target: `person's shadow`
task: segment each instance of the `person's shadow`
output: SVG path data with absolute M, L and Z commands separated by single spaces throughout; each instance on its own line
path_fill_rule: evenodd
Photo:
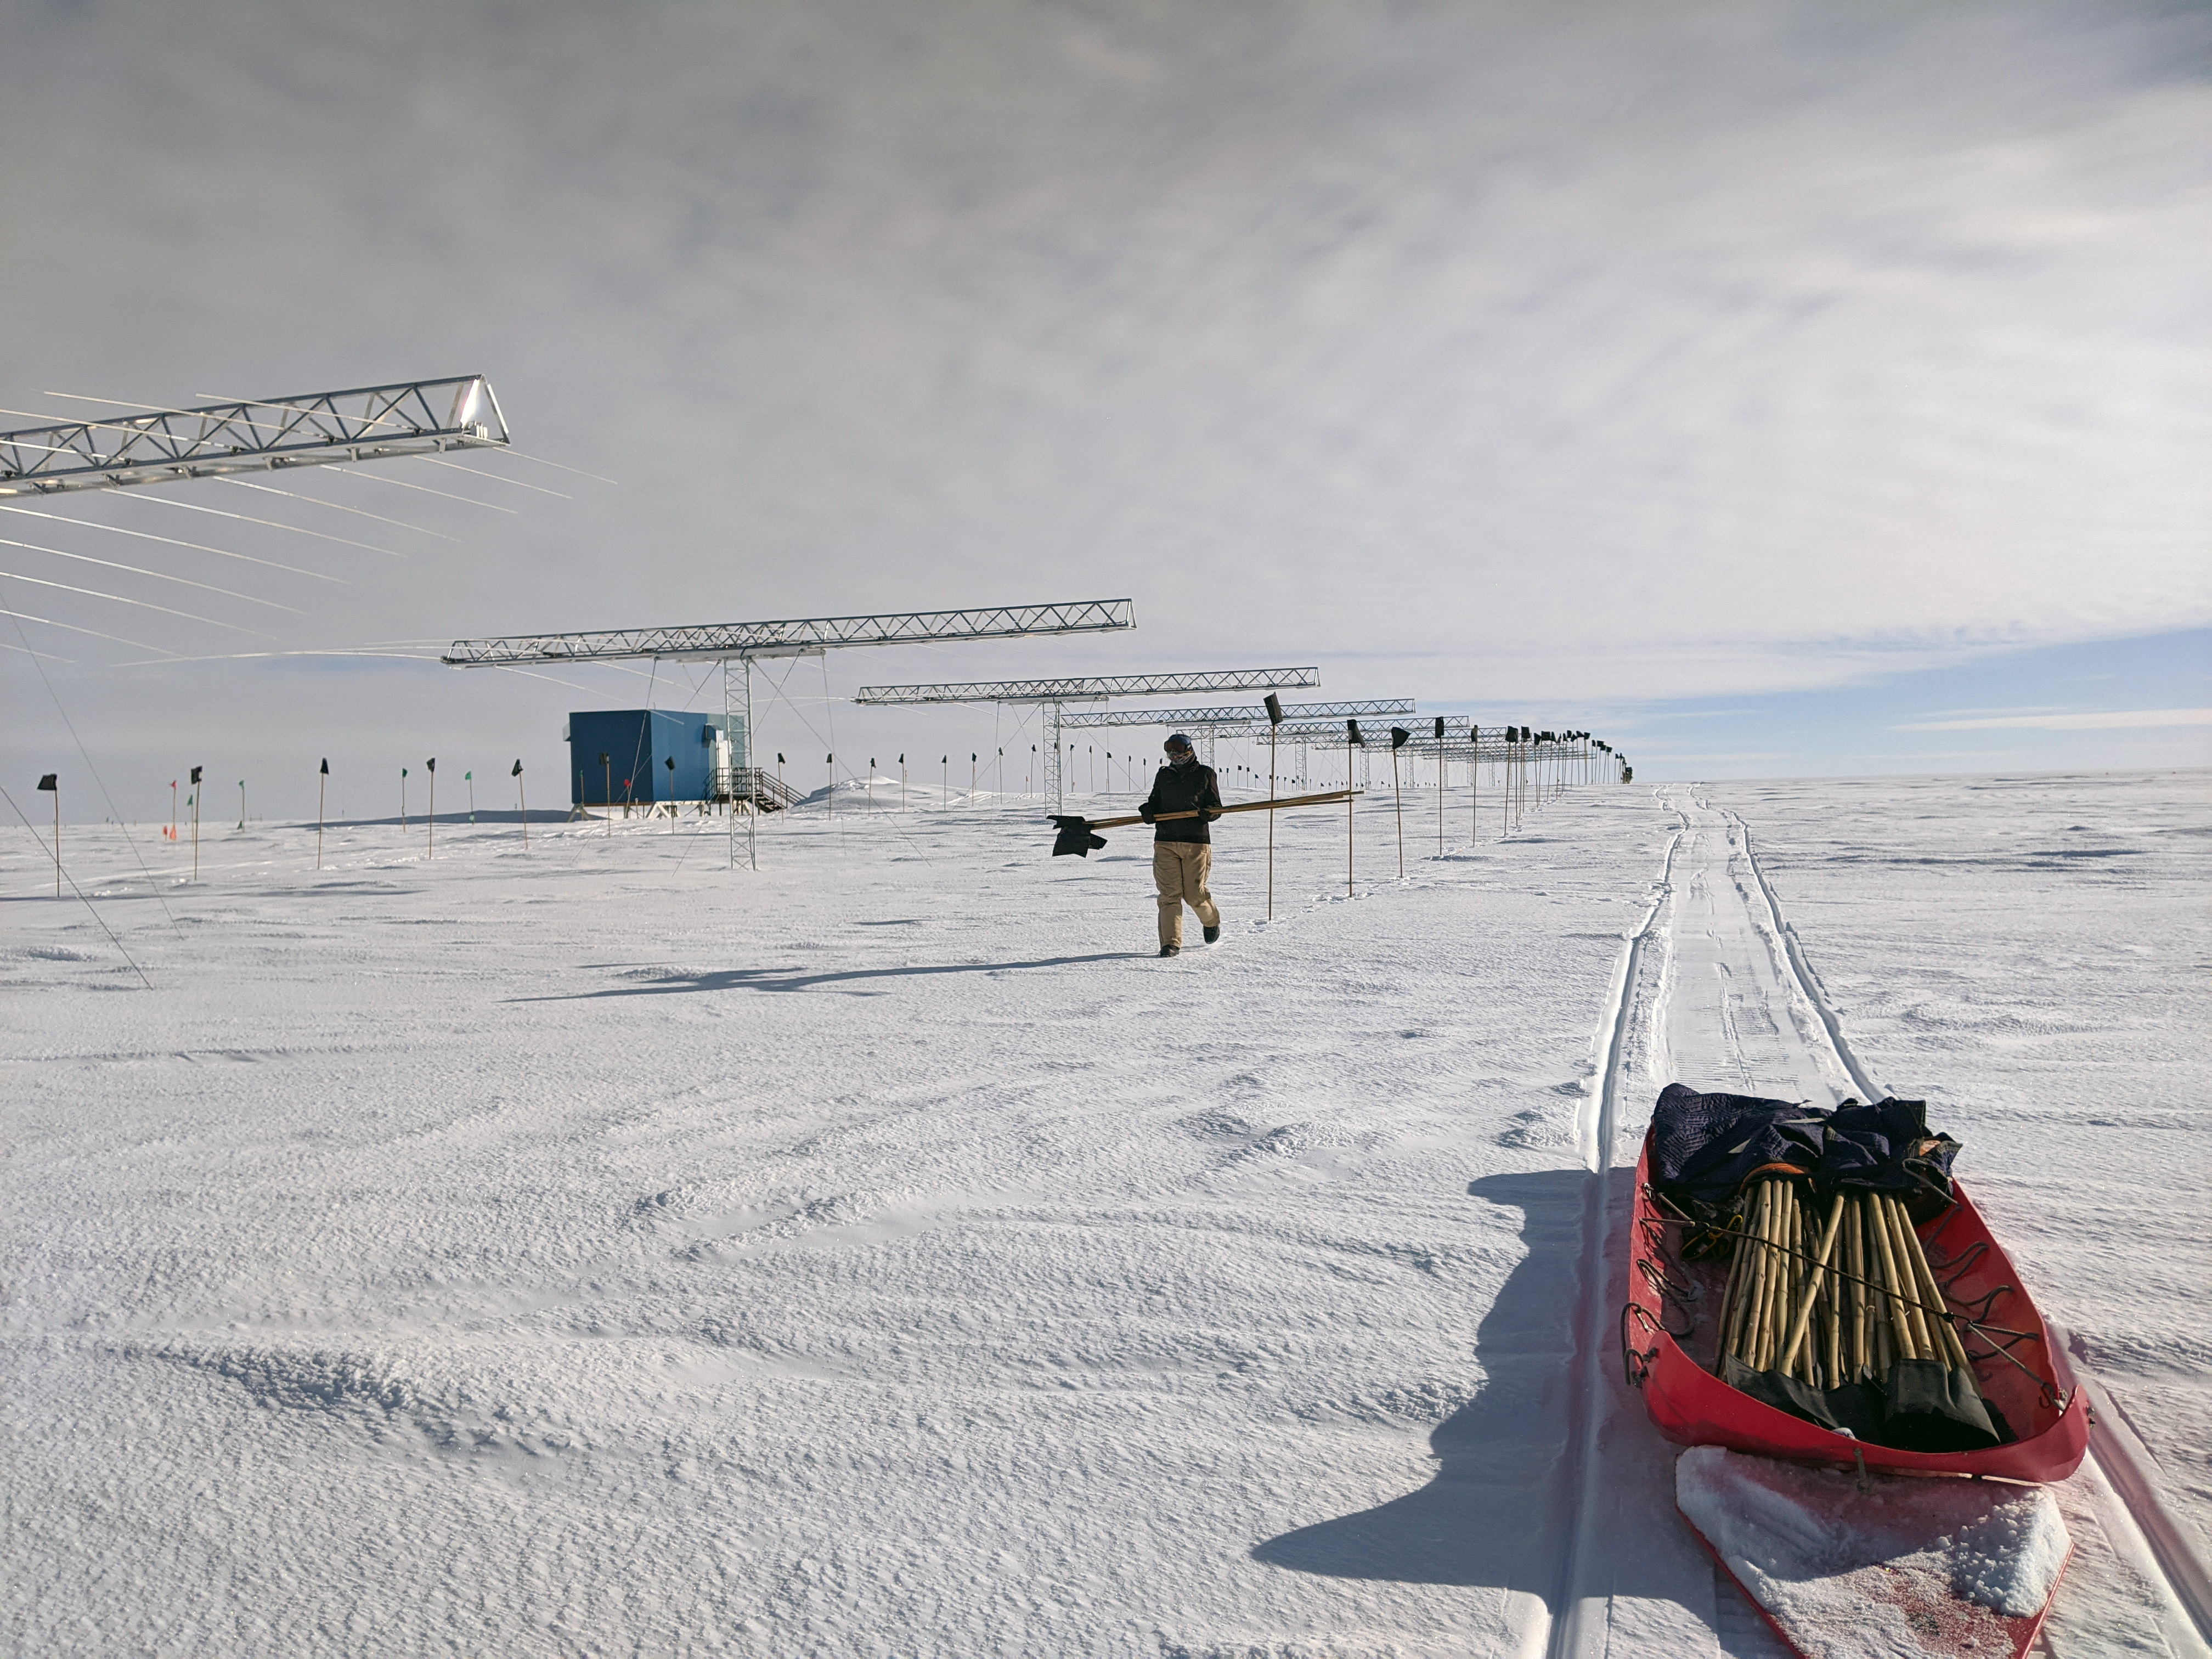
M 1436 1428 L 1430 1441 L 1438 1469 L 1427 1486 L 1373 1509 L 1312 1524 L 1268 1540 L 1252 1550 L 1254 1559 L 1292 1570 L 1332 1577 L 1522 1590 L 1557 1606 L 1571 1508 L 1564 1478 L 1576 1367 L 1574 1317 L 1589 1173 L 1571 1169 L 1484 1177 L 1469 1185 L 1471 1195 L 1521 1209 L 1527 1252 L 1478 1328 L 1476 1353 L 1486 1376 L 1479 1395 Z

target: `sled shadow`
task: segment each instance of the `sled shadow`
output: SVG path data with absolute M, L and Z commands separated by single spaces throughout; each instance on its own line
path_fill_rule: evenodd
M 1589 1174 L 1572 1169 L 1487 1176 L 1469 1184 L 1471 1195 L 1522 1211 L 1522 1237 L 1528 1250 L 1478 1327 L 1476 1352 L 1486 1377 L 1478 1395 L 1437 1427 L 1430 1438 L 1437 1471 L 1426 1486 L 1370 1510 L 1304 1527 L 1265 1541 L 1252 1550 L 1255 1559 L 1302 1572 L 1340 1577 L 1521 1590 L 1556 1603 L 1573 1513 L 1565 1490 L 1570 1413 L 1577 1367 L 1572 1330 Z

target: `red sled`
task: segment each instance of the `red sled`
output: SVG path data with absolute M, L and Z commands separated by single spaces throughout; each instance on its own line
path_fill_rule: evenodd
M 1922 1475 L 1975 1475 L 2039 1484 L 2060 1482 L 2072 1474 L 2086 1455 L 2089 1431 L 2087 1404 L 2078 1389 L 2060 1390 L 2047 1328 L 2009 1260 L 1960 1186 L 1954 1183 L 1953 1205 L 1917 1231 L 1950 1306 L 1972 1320 L 1961 1331 L 1984 1396 L 2001 1409 L 2016 1439 L 1973 1450 L 1936 1453 L 1901 1449 L 1844 1435 L 1768 1405 L 1729 1385 L 1686 1350 L 1668 1321 L 1682 1323 L 1692 1304 L 1679 1292 L 1691 1279 L 1676 1253 L 1680 1221 L 1657 1201 L 1650 1181 L 1650 1144 L 1648 1133 L 1637 1172 L 1630 1243 L 1632 1299 L 1621 1311 L 1622 1349 L 1629 1381 L 1641 1389 L 1653 1425 L 1672 1443 L 1719 1446 L 1774 1459 Z

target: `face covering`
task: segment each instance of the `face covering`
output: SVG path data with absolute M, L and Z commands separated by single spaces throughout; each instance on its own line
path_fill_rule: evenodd
M 1170 757 L 1170 765 L 1176 770 L 1188 770 L 1197 763 L 1194 753 L 1182 752 Z

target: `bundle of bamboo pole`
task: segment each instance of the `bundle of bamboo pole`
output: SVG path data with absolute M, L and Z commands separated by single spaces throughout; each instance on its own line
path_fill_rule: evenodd
M 1963 1374 L 1976 1395 L 1980 1392 L 1960 1335 L 1905 1206 L 1889 1194 L 1844 1191 L 1824 1203 L 1798 1179 L 1775 1174 L 1751 1182 L 1723 1306 L 1719 1353 L 1758 1371 L 1775 1371 L 1820 1389 L 1885 1380 L 1897 1360 L 1929 1360 Z

